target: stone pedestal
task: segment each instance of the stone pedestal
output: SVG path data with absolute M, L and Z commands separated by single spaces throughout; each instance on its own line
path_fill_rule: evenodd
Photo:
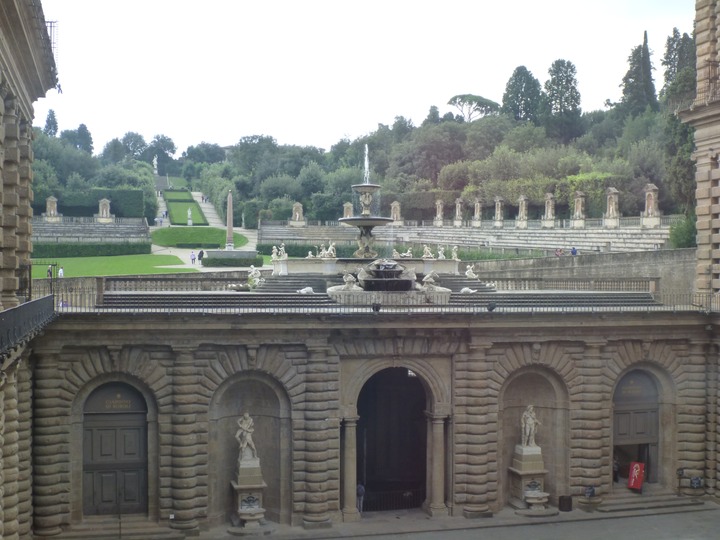
M 433 222 L 433 226 L 438 227 L 443 227 L 444 221 L 445 220 L 441 219 L 435 218 Z
M 482 221 L 479 219 L 477 219 L 473 218 L 471 224 L 473 228 L 481 228 L 482 226 Z
M 524 230 L 528 228 L 528 223 L 527 219 L 519 219 L 515 221 L 515 228 Z
M 509 469 L 510 475 L 510 499 L 509 504 L 516 509 L 525 510 L 538 510 L 540 505 L 544 508 L 544 504 L 535 497 L 530 497 L 530 505 L 525 494 L 532 491 L 536 495 L 545 494 L 544 500 L 547 501 L 548 494 L 544 492 L 544 480 L 547 473 L 542 456 L 541 448 L 537 446 L 528 446 L 516 445 L 512 465 Z
M 572 219 L 571 222 L 571 228 L 576 229 L 584 229 L 585 227 L 585 219 Z
M 304 220 L 289 220 L 288 222 L 288 226 L 290 227 L 299 228 L 307 227 L 307 222 Z
M 550 229 L 555 228 L 555 220 L 553 219 L 547 219 L 543 218 L 541 221 L 541 228 L 546 229 Z
M 614 229 L 619 227 L 619 218 L 615 217 L 605 217 L 603 220 L 603 227 L 607 229 Z
M 660 216 L 641 216 L 641 228 L 659 228 L 661 223 Z
M 248 536 L 269 534 L 273 531 L 264 523 L 263 491 L 266 486 L 262 476 L 259 457 L 243 457 L 239 464 L 239 469 L 237 481 L 230 481 L 235 495 L 235 503 L 237 519 L 233 519 L 233 526 L 228 529 L 228 533 L 235 536 Z M 246 453 L 250 450 L 246 449 Z

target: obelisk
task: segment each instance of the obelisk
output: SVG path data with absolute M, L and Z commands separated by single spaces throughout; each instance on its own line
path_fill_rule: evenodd
M 233 222 L 233 212 L 232 197 L 231 190 L 229 190 L 227 200 L 227 209 L 226 213 L 227 217 L 227 224 L 226 245 L 225 249 L 230 251 L 234 250 Z

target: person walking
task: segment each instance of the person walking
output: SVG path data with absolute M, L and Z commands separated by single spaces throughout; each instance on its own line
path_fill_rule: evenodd
M 192 250 L 190 256 L 191 264 L 195 265 L 196 256 L 194 250 Z
M 58 278 L 63 278 L 64 276 L 64 270 L 62 265 L 58 271 Z

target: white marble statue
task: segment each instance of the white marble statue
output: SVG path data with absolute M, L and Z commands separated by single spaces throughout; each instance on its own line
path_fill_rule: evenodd
M 335 242 L 330 242 L 328 247 L 327 249 L 326 256 L 329 258 L 335 258 L 337 257 L 336 252 Z
M 468 278 L 473 279 L 477 279 L 480 277 L 474 272 L 472 264 L 468 264 L 465 272 L 465 276 Z
M 288 256 L 285 249 L 285 244 L 283 243 L 282 242 L 278 251 L 277 258 L 281 260 L 284 260 L 288 258 Z
M 313 288 L 308 286 L 309 287 L 305 287 L 296 291 L 299 294 L 314 294 L 314 292 Z
M 272 249 L 271 260 L 278 260 L 279 258 L 279 252 L 277 246 L 273 246 Z
M 403 256 L 394 248 L 393 247 L 392 256 L 395 259 L 400 258 Z
M 446 258 L 444 252 L 444 247 L 440 246 L 439 248 L 438 246 L 438 252 L 437 259 L 439 260 L 443 260 Z
M 458 250 L 459 249 L 457 245 L 454 245 L 451 251 L 451 259 L 454 260 L 459 261 Z
M 430 249 L 428 245 L 424 245 L 422 258 L 425 259 L 433 259 L 435 258 Z
M 541 423 L 536 416 L 533 405 L 528 405 L 521 418 L 521 424 L 522 446 L 536 447 L 535 437 L 537 432 L 537 428 Z
M 239 450 L 238 463 L 240 464 L 245 458 L 245 449 L 249 448 L 252 458 L 257 458 L 257 451 L 252 436 L 254 429 L 254 421 L 246 411 L 242 417 L 237 420 L 238 429 L 236 432 L 235 437 L 239 445 Z

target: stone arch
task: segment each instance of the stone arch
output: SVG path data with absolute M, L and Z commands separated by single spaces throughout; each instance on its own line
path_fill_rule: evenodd
M 647 479 L 657 482 L 665 488 L 674 488 L 676 479 L 675 475 L 674 458 L 677 441 L 677 415 L 676 411 L 677 391 L 676 386 L 670 374 L 662 364 L 648 360 L 643 360 L 628 364 L 617 374 L 611 389 L 609 402 L 613 427 L 610 431 L 611 438 L 610 449 L 615 447 L 617 412 L 618 407 L 616 394 L 619 388 L 633 373 L 637 372 L 648 377 L 654 386 L 656 393 L 652 398 L 657 400 L 657 418 L 651 420 L 656 424 L 657 434 L 657 453 L 654 457 L 657 461 L 657 470 Z M 612 469 L 607 473 L 612 477 Z
M 147 447 L 148 477 L 147 481 L 148 517 L 154 520 L 158 519 L 159 511 L 159 487 L 157 476 L 153 471 L 157 471 L 159 462 L 158 407 L 155 393 L 145 382 L 132 375 L 120 372 L 111 372 L 96 374 L 77 389 L 73 400 L 69 405 L 69 424 L 71 444 L 71 448 L 83 448 L 84 416 L 85 403 L 92 393 L 107 384 L 118 382 L 126 384 L 136 390 L 143 398 L 147 407 Z M 83 519 L 83 452 L 70 452 L 70 489 L 73 495 L 70 499 L 70 515 L 72 523 L 80 523 Z
M 429 362 L 410 358 L 392 358 L 388 359 L 376 359 L 371 362 L 362 362 L 350 377 L 347 383 L 342 386 L 341 393 L 342 404 L 345 411 L 345 416 L 357 416 L 357 401 L 363 387 L 372 376 L 388 368 L 405 368 L 416 374 L 426 393 L 426 402 L 429 412 L 440 414 L 449 414 L 450 395 L 448 381 L 445 381 Z
M 501 504 L 506 503 L 511 497 L 513 483 L 521 484 L 521 479 L 508 471 L 512 464 L 515 445 L 520 444 L 520 417 L 528 405 L 533 405 L 541 425 L 538 430 L 537 443 L 541 449 L 546 473 L 544 477 L 544 490 L 550 493 L 550 501 L 556 504 L 558 496 L 569 492 L 569 419 L 570 397 L 567 385 L 560 374 L 546 365 L 524 365 L 508 375 L 498 393 L 498 464 L 499 470 L 498 499 Z

